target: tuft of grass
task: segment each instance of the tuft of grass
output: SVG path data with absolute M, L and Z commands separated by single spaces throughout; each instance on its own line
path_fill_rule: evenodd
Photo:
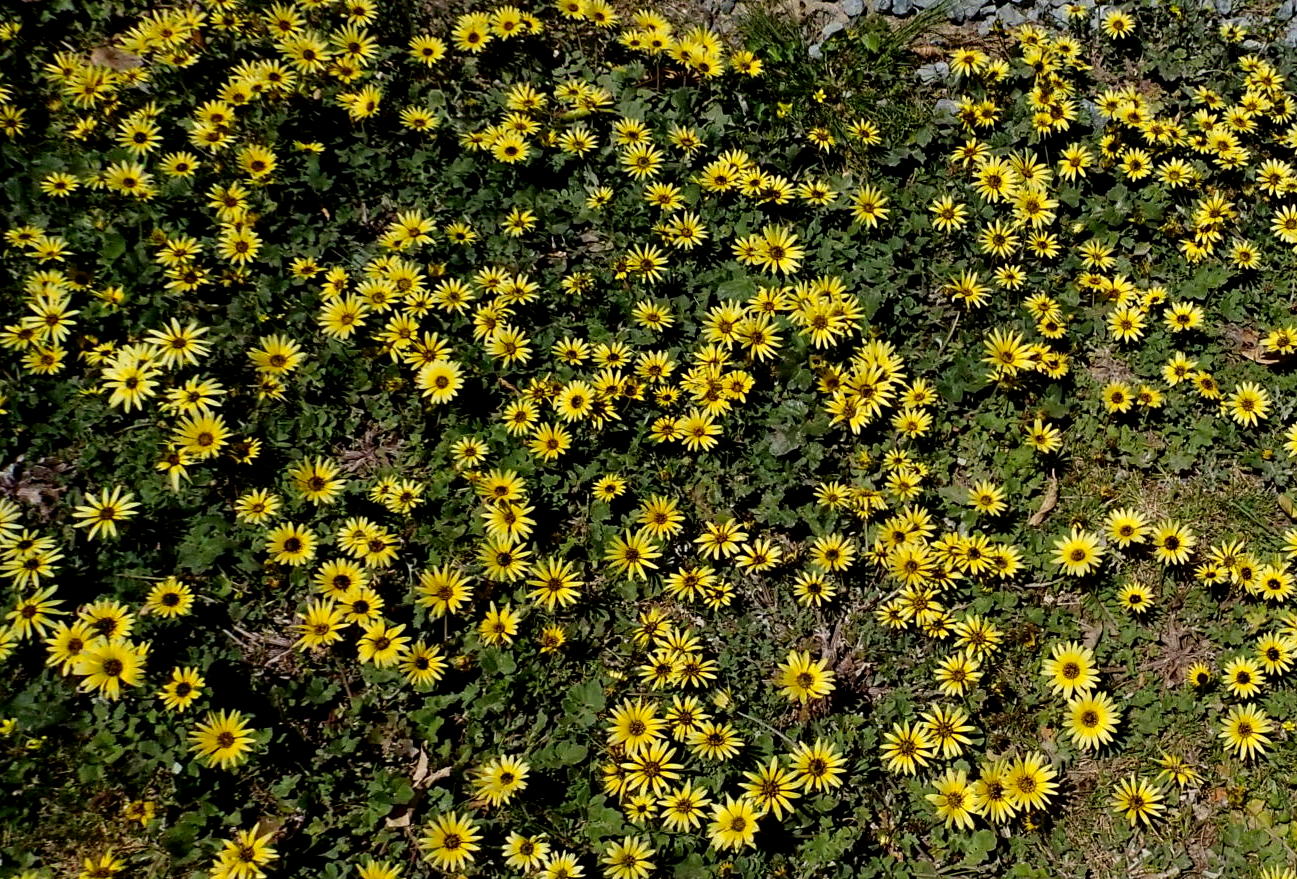
M 1130 472 L 1101 463 L 1099 456 L 1078 452 L 1060 490 L 1059 506 L 1051 515 L 1051 519 L 1065 524 L 1070 521 L 1084 522 L 1095 528 L 1111 508 L 1135 507 L 1153 519 L 1173 518 L 1190 523 L 1197 534 L 1219 536 L 1234 534 L 1255 533 L 1258 526 L 1266 533 L 1279 534 L 1293 522 L 1283 511 L 1279 497 L 1259 476 L 1237 467 L 1203 469 L 1182 477 L 1166 473 Z
M 915 48 L 935 36 L 943 21 L 947 2 L 902 21 L 870 12 L 820 42 L 823 16 L 798 17 L 773 0 L 745 7 L 737 29 L 745 45 L 769 61 L 768 67 L 779 70 L 779 76 L 766 82 L 768 100 L 753 108 L 759 123 L 803 132 L 822 126 L 834 135 L 847 171 L 858 171 L 879 160 L 878 147 L 863 148 L 850 134 L 850 124 L 859 119 L 871 120 L 885 135 L 890 165 L 900 160 L 904 149 L 926 144 L 932 135 L 932 107 L 938 95 L 937 88 L 919 83 L 915 72 L 926 60 Z

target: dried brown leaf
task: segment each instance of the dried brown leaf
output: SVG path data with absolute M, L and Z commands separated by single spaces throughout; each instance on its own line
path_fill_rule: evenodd
M 90 50 L 90 60 L 92 65 L 109 68 L 120 71 L 139 67 L 143 62 L 141 57 L 130 52 L 110 46 L 101 46 Z
M 1028 518 L 1028 525 L 1035 527 L 1041 525 L 1050 511 L 1057 505 L 1059 493 L 1059 482 L 1052 470 L 1038 509 Z
M 1275 353 L 1268 351 L 1261 345 L 1261 334 L 1255 329 L 1230 325 L 1225 328 L 1225 335 L 1231 342 L 1236 353 L 1254 362 L 1264 365 L 1272 365 L 1281 361 L 1281 357 Z
M 1278 504 L 1285 514 L 1294 519 L 1297 519 L 1297 506 L 1295 506 L 1293 500 L 1286 494 L 1281 493 L 1277 497 Z

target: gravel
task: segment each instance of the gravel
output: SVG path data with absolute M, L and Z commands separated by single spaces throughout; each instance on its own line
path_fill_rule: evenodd
M 947 12 L 948 19 L 955 24 L 973 25 L 979 34 L 986 35 L 997 25 L 1012 29 L 1032 21 L 1053 25 L 1063 25 L 1068 21 L 1064 10 L 1069 0 L 954 0 Z M 938 5 L 942 0 L 833 0 L 819 5 L 835 9 L 837 14 L 822 29 L 818 40 L 811 48 L 811 55 L 819 58 L 823 42 L 869 10 L 892 16 L 905 17 Z M 1291 47 L 1297 46 L 1297 0 L 1284 0 L 1271 16 L 1271 22 L 1286 26 L 1277 39 L 1280 44 Z M 1241 6 L 1244 0 L 1195 0 L 1202 6 L 1224 17 L 1224 21 L 1240 24 L 1254 29 L 1266 23 L 1254 16 L 1238 15 L 1231 17 L 1237 1 Z M 924 65 L 915 73 L 920 82 L 930 83 L 946 76 L 948 68 L 944 63 Z M 1091 13 L 1099 17 L 1113 6 L 1100 6 Z M 734 0 L 710 0 L 711 4 L 724 3 L 733 4 Z

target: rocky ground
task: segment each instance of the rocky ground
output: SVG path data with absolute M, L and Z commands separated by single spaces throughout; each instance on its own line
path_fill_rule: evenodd
M 1060 25 L 1066 23 L 1065 8 L 1070 0 L 832 0 L 787 0 L 788 13 L 813 24 L 819 36 L 812 46 L 813 55 L 823 41 L 869 12 L 904 19 L 930 9 L 939 9 L 948 21 L 970 36 L 989 34 L 996 25 L 1012 28 L 1031 21 Z M 1281 45 L 1297 47 L 1297 0 L 1284 0 L 1280 3 L 1248 3 L 1241 0 L 1186 0 L 1185 5 L 1198 3 L 1219 13 L 1223 21 L 1243 25 L 1253 32 L 1272 36 Z M 743 0 L 702 0 L 712 20 L 723 19 L 733 13 Z M 945 64 L 941 63 L 922 68 L 918 74 L 924 78 L 945 76 Z M 1097 22 L 1110 5 L 1099 5 L 1091 13 Z

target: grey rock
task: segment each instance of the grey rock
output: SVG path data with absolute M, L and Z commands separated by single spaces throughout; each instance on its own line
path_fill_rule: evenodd
M 953 116 L 957 114 L 959 108 L 957 103 L 951 99 L 947 98 L 941 98 L 934 104 L 934 112 L 939 115 L 945 113 Z
M 949 66 L 947 62 L 942 61 L 921 66 L 916 70 L 916 74 L 919 81 L 928 84 L 940 81 L 946 78 L 949 74 Z
M 958 23 L 982 18 L 993 8 L 990 3 L 985 3 L 981 0 L 957 0 L 951 9 L 951 18 Z
M 1279 41 L 1283 46 L 1293 47 L 1297 46 L 1297 21 L 1288 26 L 1288 28 Z
M 978 25 L 978 33 L 984 35 L 988 34 L 997 24 L 1006 28 L 1015 28 L 1027 21 L 1027 16 L 1020 11 L 1007 3 L 997 9 L 992 8 L 981 14 L 986 16 Z
M 861 15 L 864 10 L 864 4 L 863 0 L 841 0 L 840 7 L 845 14 L 853 18 Z
M 844 21 L 838 20 L 834 20 L 825 25 L 821 32 L 821 42 L 825 41 L 833 35 L 845 29 Z
M 995 18 L 1007 27 L 1016 27 L 1026 22 L 1028 18 L 1021 11 L 1011 5 L 1005 4 L 998 9 L 995 14 Z
M 1278 20 L 1283 21 L 1287 21 L 1297 17 L 1297 0 L 1285 0 L 1276 11 L 1275 15 Z
M 814 59 L 818 59 L 822 57 L 822 46 L 829 38 L 840 31 L 844 30 L 845 26 L 844 22 L 840 20 L 835 20 L 828 23 L 822 28 L 819 40 L 808 47 L 808 56 Z
M 905 15 L 913 11 L 914 7 L 914 0 L 892 0 L 892 12 L 897 15 Z

